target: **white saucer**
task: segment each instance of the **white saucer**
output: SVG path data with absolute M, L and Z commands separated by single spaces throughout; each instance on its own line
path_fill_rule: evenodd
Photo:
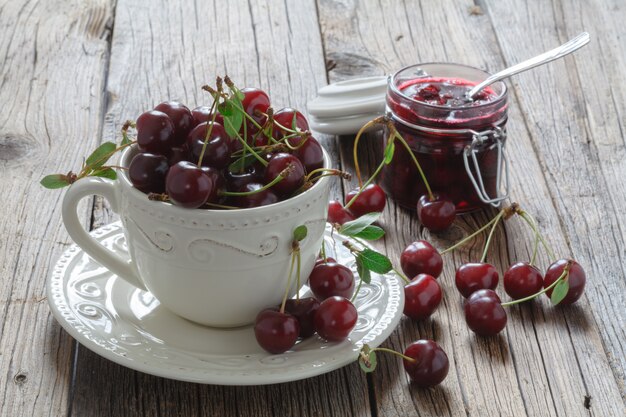
M 299 343 L 292 350 L 280 355 L 269 355 L 258 346 L 251 326 L 234 329 L 216 329 L 195 324 L 175 315 L 160 305 L 151 293 L 134 288 L 95 262 L 74 244 L 59 258 L 47 283 L 48 300 L 53 314 L 65 330 L 85 346 L 100 355 L 121 365 L 150 374 L 173 379 L 200 383 L 230 385 L 254 385 L 278 383 L 302 379 L 332 371 L 356 360 L 362 345 L 378 346 L 392 333 L 401 318 L 404 300 L 404 294 L 399 278 L 392 274 L 382 275 L 372 274 L 372 284 L 364 284 L 355 302 L 359 315 L 358 321 L 348 340 L 338 343 L 329 343 L 316 336 Z M 115 222 L 90 233 L 99 241 L 116 252 L 128 255 L 120 222 Z M 335 234 L 336 245 L 327 230 L 326 239 L 327 254 L 356 271 L 354 259 L 341 244 L 341 237 Z M 309 287 L 303 287 L 301 297 L 310 295 Z

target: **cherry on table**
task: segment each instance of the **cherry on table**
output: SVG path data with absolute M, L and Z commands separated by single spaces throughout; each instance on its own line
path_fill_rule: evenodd
M 208 122 L 213 120 L 213 114 L 209 106 L 200 106 L 195 108 L 191 111 L 193 119 L 193 128 L 202 123 Z M 223 116 L 218 112 L 215 116 L 215 122 L 223 126 L 224 124 Z
M 376 184 L 369 184 L 364 188 L 362 193 L 357 196 L 359 192 L 359 188 L 352 190 L 347 194 L 345 200 L 347 206 L 356 196 L 356 200 L 350 205 L 348 209 L 355 217 L 359 217 L 365 214 L 376 212 L 381 212 L 384 210 L 386 203 L 386 195 L 383 189 Z
M 447 376 L 449 369 L 449 360 L 444 350 L 435 342 L 431 340 L 418 340 L 407 347 L 403 354 L 415 360 L 413 361 L 403 360 L 403 365 L 407 373 L 414 384 L 420 387 L 431 387 L 440 384 Z
M 323 338 L 329 341 L 340 341 L 346 339 L 356 324 L 358 316 L 357 310 L 351 302 L 344 298 L 335 296 L 322 301 L 314 317 L 314 327 L 318 334 Z
M 211 133 L 203 156 L 202 163 L 203 166 L 211 166 L 220 169 L 224 168 L 231 162 L 231 140 L 226 133 L 222 125 L 210 122 L 206 122 L 198 125 L 190 132 L 187 138 L 187 145 L 194 162 L 199 161 L 208 131 L 211 128 Z
M 176 142 L 174 134 L 175 132 L 174 124 L 167 114 L 156 110 L 152 110 L 143 113 L 138 117 L 136 122 L 137 136 L 137 141 L 139 148 L 143 151 L 155 154 L 167 155 Z
M 405 297 L 404 314 L 414 320 L 421 320 L 427 318 L 434 313 L 441 301 L 442 297 L 441 287 L 435 278 L 427 274 L 419 274 L 414 278 L 404 288 Z
M 517 262 L 509 267 L 504 274 L 503 279 L 503 285 L 506 293 L 512 298 L 516 300 L 528 297 L 540 291 L 543 287 L 544 280 L 540 271 L 534 266 L 526 262 Z
M 417 211 L 418 217 L 423 226 L 433 232 L 443 231 L 448 228 L 454 221 L 456 217 L 456 208 L 454 203 L 450 200 L 441 196 L 440 194 L 433 194 L 433 199 L 430 199 L 428 195 L 424 195 L 418 200 L 417 207 Z
M 354 276 L 351 270 L 345 266 L 335 262 L 319 263 L 314 267 L 309 277 L 309 286 L 315 297 L 320 300 L 324 300 L 330 297 L 337 296 L 348 298 L 352 296 L 355 287 Z
M 328 216 L 327 221 L 332 224 L 338 224 L 342 225 L 349 221 L 355 220 L 355 218 L 350 212 L 345 209 L 341 203 L 337 200 L 329 201 L 328 208 Z
M 280 181 L 271 187 L 273 191 L 280 195 L 285 196 L 291 195 L 303 185 L 305 173 L 304 168 L 299 159 L 292 155 L 287 153 L 276 153 L 271 156 L 265 169 L 265 182 L 269 183 L 279 176 L 281 172 L 291 166 L 291 171 Z
M 441 256 L 437 250 L 427 241 L 421 240 L 409 244 L 402 253 L 400 259 L 402 271 L 409 277 L 414 277 L 422 273 L 430 275 L 436 278 L 441 274 L 443 267 L 443 261 Z
M 322 168 L 324 164 L 324 160 L 322 147 L 316 139 L 310 136 L 306 137 L 307 138 L 297 137 L 289 138 L 288 140 L 290 145 L 297 148 L 291 153 L 301 161 L 307 173 L 309 173 L 317 169 Z M 304 139 L 305 143 L 301 143 Z
M 506 325 L 507 321 L 507 315 L 501 304 L 501 301 L 497 294 L 491 289 L 482 289 L 471 294 L 465 303 L 464 310 L 466 322 L 471 330 L 475 333 L 481 336 L 490 336 L 495 335 L 502 331 Z
M 174 145 L 177 146 L 181 145 L 185 142 L 187 135 L 195 125 L 191 111 L 187 107 L 180 103 L 175 101 L 166 101 L 156 106 L 155 109 L 168 115 L 174 126 Z
M 290 108 L 283 108 L 275 112 L 273 116 L 274 121 L 288 129 L 293 129 L 293 124 L 294 116 L 295 114 L 295 125 L 298 130 L 303 131 L 309 130 L 309 125 L 305 116 L 297 110 Z M 278 140 L 284 136 L 289 134 L 275 125 L 273 131 L 273 137 Z
M 234 197 L 234 205 L 241 208 L 251 208 L 273 204 L 279 201 L 278 197 L 274 192 L 269 189 L 259 191 L 264 185 L 256 182 L 252 182 L 243 186 L 238 192 L 255 192 L 252 194 Z
M 492 290 L 496 288 L 499 281 L 499 275 L 496 269 L 493 265 L 483 262 L 477 262 L 475 263 L 467 263 L 458 268 L 455 275 L 455 284 L 460 293 L 466 298 L 476 291 L 483 289 L 488 289 Z
M 145 193 L 163 193 L 165 190 L 165 180 L 169 167 L 168 160 L 165 156 L 146 153 L 139 153 L 133 157 L 129 165 L 128 175 L 130 180 L 134 187 Z
M 188 208 L 196 208 L 201 206 L 207 202 L 213 191 L 214 185 L 213 181 L 203 170 L 192 163 L 187 161 L 181 161 L 169 168 L 166 178 L 166 191 L 171 201 L 177 205 Z
M 273 354 L 278 354 L 283 353 L 292 348 L 296 342 L 300 332 L 300 327 L 297 318 L 289 314 L 280 312 L 275 309 L 267 309 L 262 311 L 257 315 L 254 327 L 255 337 L 260 346 L 267 351 Z
M 299 336 L 304 339 L 310 337 L 315 333 L 314 322 L 314 318 L 320 303 L 318 300 L 312 297 L 306 297 L 304 298 L 287 300 L 285 306 L 285 311 L 293 316 L 298 320 L 300 328 Z
M 572 260 L 561 259 L 554 262 L 548 268 L 544 280 L 544 288 L 546 288 L 556 281 L 562 274 L 565 267 L 568 262 L 571 262 L 568 278 L 567 279 L 569 287 L 566 297 L 558 305 L 567 305 L 572 304 L 578 300 L 583 294 L 586 282 L 586 276 L 582 267 L 576 262 Z M 552 289 L 546 292 L 546 296 L 550 297 L 552 293 Z

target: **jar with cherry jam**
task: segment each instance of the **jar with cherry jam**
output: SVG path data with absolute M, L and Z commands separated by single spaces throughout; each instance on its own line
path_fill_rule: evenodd
M 419 162 L 434 192 L 445 195 L 455 203 L 458 212 L 465 212 L 480 208 L 490 203 L 496 206 L 506 197 L 501 194 L 500 185 L 506 169 L 503 148 L 506 137 L 507 107 L 507 90 L 504 83 L 497 82 L 479 92 L 471 101 L 467 97 L 467 92 L 491 74 L 465 65 L 442 63 L 410 65 L 389 77 L 386 99 L 387 114 L 400 134 L 406 141 Z M 393 161 L 383 169 L 380 182 L 385 191 L 401 205 L 414 210 L 420 196 L 427 194 L 427 190 L 409 153 L 404 147 L 396 143 Z

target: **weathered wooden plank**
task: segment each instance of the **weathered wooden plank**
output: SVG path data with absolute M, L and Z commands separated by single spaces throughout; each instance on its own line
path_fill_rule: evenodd
M 575 57 L 519 76 L 514 85 L 532 137 L 538 138 L 534 142 L 562 228 L 572 254 L 586 266 L 589 280 L 587 294 L 616 379 L 619 383 L 622 396 L 626 400 L 626 314 L 626 220 L 622 214 L 626 205 L 626 132 L 623 127 L 626 117 L 626 87 L 623 81 L 623 69 L 626 64 L 626 50 L 622 42 L 626 31 L 623 24 L 626 9 L 621 1 L 564 2 L 556 0 L 527 5 L 517 1 L 490 2 L 487 8 L 506 62 L 510 63 L 562 42 L 584 30 L 591 31 L 593 42 Z M 522 18 L 517 22 L 511 22 L 509 10 L 525 7 L 530 18 Z M 521 30 L 522 25 L 534 32 L 533 42 L 518 42 L 529 30 Z
M 106 120 L 104 139 L 114 137 L 122 122 L 166 99 L 178 99 L 192 106 L 207 103 L 207 96 L 199 90 L 202 84 L 213 81 L 215 75 L 228 73 L 240 86 L 259 86 L 269 93 L 276 108 L 288 105 L 303 109 L 305 104 L 327 80 L 315 6 L 314 2 L 273 1 L 268 4 L 241 1 L 224 3 L 212 2 L 196 2 L 192 8 L 177 2 L 157 2 L 147 9 L 141 1 L 123 0 L 117 5 L 108 90 L 111 98 Z M 107 416 L 124 415 L 268 415 L 336 416 L 353 415 L 370 415 L 366 379 L 355 365 L 320 377 L 294 383 L 262 387 L 226 387 L 181 383 L 134 372 L 100 358 L 83 347 L 79 347 L 73 401 L 71 407 L 73 415 Z M 103 203 L 99 202 L 94 213 L 94 226 L 114 218 Z M 322 138 L 328 150 L 338 159 L 333 138 Z M 340 195 L 339 181 L 333 194 Z
M 498 338 L 484 341 L 475 337 L 465 327 L 460 301 L 453 284 L 454 265 L 479 257 L 480 243 L 476 243 L 447 259 L 442 280 L 446 292 L 444 304 L 432 321 L 416 324 L 403 322 L 402 330 L 390 339 L 390 346 L 401 348 L 417 337 L 435 337 L 449 354 L 452 367 L 448 378 L 441 388 L 425 392 L 409 387 L 396 359 L 382 359 L 382 367 L 373 379 L 379 414 L 390 415 L 437 414 L 457 415 L 464 412 L 470 415 L 585 415 L 591 412 L 600 415 L 621 415 L 623 407 L 615 381 L 612 377 L 592 312 L 598 300 L 567 308 L 552 309 L 546 300 L 510 309 L 508 329 Z M 329 1 L 319 0 L 318 6 L 327 59 L 332 59 L 334 68 L 329 73 L 331 80 L 366 74 L 379 74 L 416 62 L 445 61 L 460 62 L 492 70 L 503 68 L 505 63 L 488 16 L 482 15 L 472 2 L 440 2 L 435 6 L 426 2 L 381 2 Z M 513 196 L 540 219 L 541 226 L 558 253 L 569 254 L 569 236 L 564 234 L 543 173 L 544 168 L 534 151 L 534 144 L 542 138 L 536 131 L 526 127 L 538 123 L 543 117 L 537 114 L 529 119 L 522 116 L 517 98 L 511 95 L 509 154 L 511 158 Z M 496 241 L 489 259 L 502 271 L 513 261 L 526 259 L 532 250 L 530 235 L 518 221 L 511 220 Z M 413 215 L 390 204 L 383 217 L 398 230 L 388 236 L 385 245 L 389 254 L 395 258 L 408 242 L 422 236 L 433 238 L 419 228 Z M 502 13 L 508 16 L 506 27 L 517 27 L 516 35 L 511 37 L 510 54 L 516 53 L 519 40 L 532 35 L 534 12 L 522 20 L 524 7 L 499 3 Z M 451 237 L 461 236 L 487 220 L 484 212 L 461 218 L 450 233 L 434 239 L 440 247 L 446 247 Z M 546 99 L 545 91 L 552 91 L 552 86 L 544 84 L 541 95 L 529 93 L 528 106 Z M 350 164 L 350 142 L 342 146 L 344 164 Z M 574 96 L 560 104 L 578 106 L 582 98 Z M 590 411 L 583 405 L 587 395 L 592 397 Z M 539 263 L 547 267 L 548 259 L 543 255 Z M 528 41 L 527 48 L 534 48 L 538 43 Z M 590 271 L 596 266 L 591 262 L 585 265 Z M 377 22 L 375 31 L 371 30 L 373 20 Z M 537 83 L 532 72 L 527 77 Z M 561 176 L 561 182 L 568 182 L 567 176 Z M 372 149 L 363 152 L 371 157 Z
M 46 174 L 80 167 L 82 157 L 99 141 L 102 119 L 103 89 L 105 82 L 113 3 L 108 0 L 65 2 L 22 2 L 4 1 L 0 3 L 0 102 L 3 110 L 0 116 L 0 188 L 4 197 L 0 209 L 0 338 L 0 416 L 65 416 L 70 389 L 72 350 L 72 340 L 51 316 L 45 297 L 45 280 L 52 266 L 69 242 L 61 221 L 60 206 L 62 192 L 45 190 L 37 183 Z M 87 225 L 90 208 L 85 203 L 81 209 Z

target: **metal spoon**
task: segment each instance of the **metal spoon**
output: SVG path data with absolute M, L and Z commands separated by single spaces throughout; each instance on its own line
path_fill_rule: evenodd
M 470 90 L 467 94 L 467 99 L 472 100 L 477 93 L 487 86 L 495 82 L 524 71 L 552 61 L 567 55 L 577 50 L 590 42 L 590 36 L 587 32 L 583 32 L 567 42 L 558 47 L 539 55 L 507 68 L 491 76 Z

